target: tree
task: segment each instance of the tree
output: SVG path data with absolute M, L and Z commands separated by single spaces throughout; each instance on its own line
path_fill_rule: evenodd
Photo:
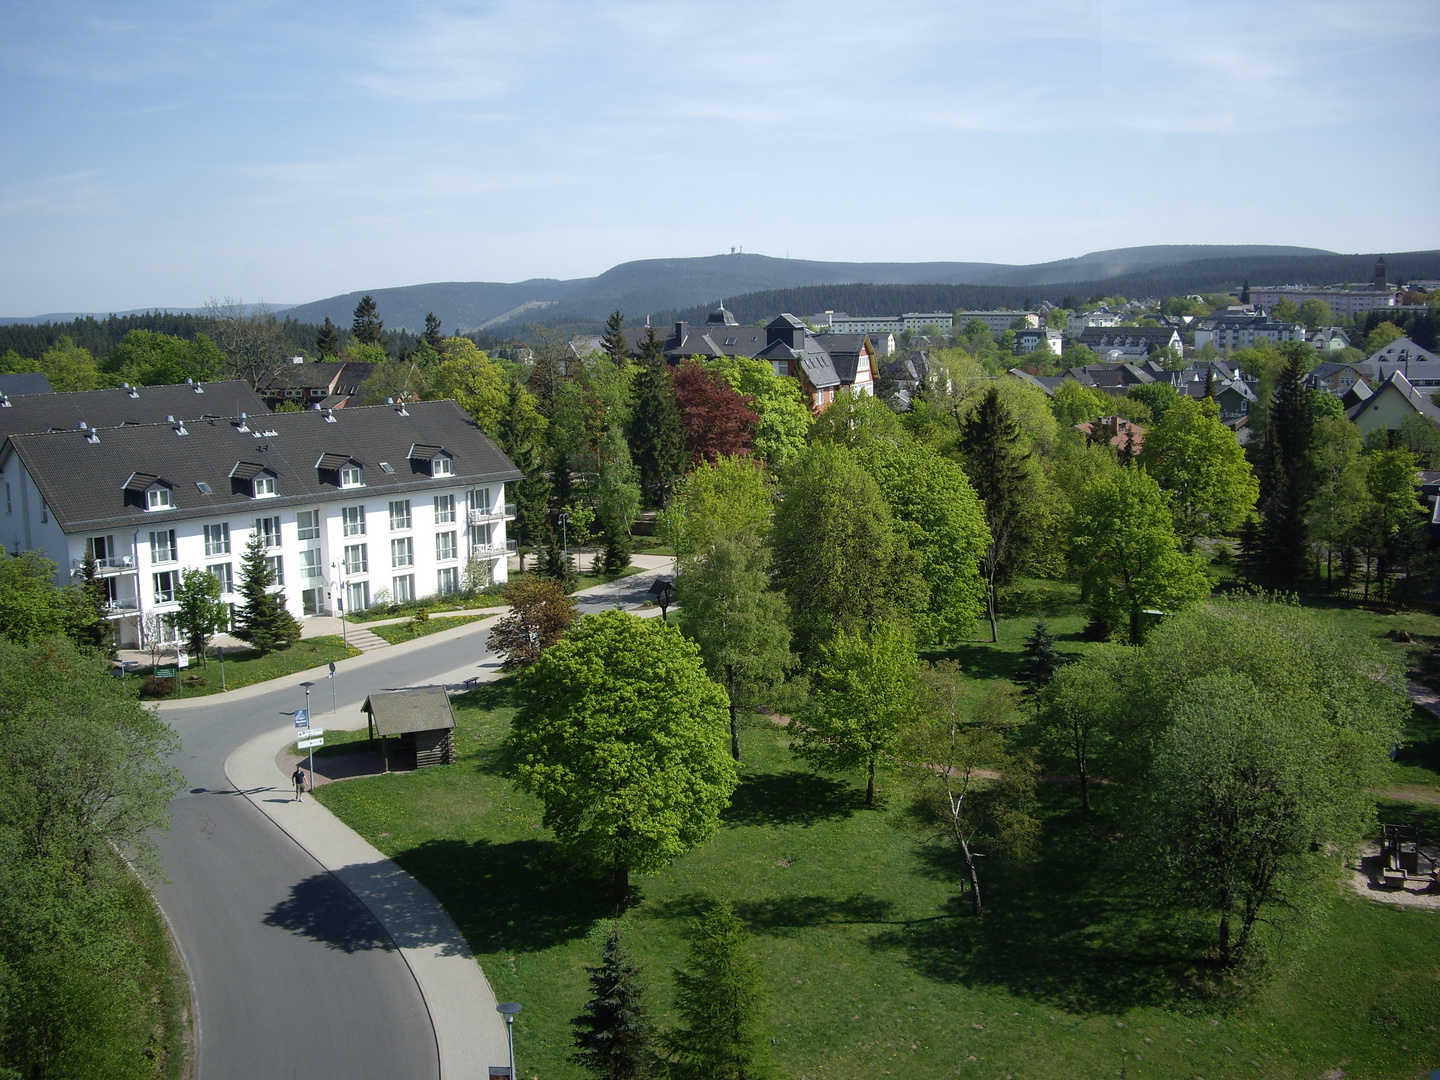
M 91 353 L 86 349 L 76 345 L 70 337 L 62 335 L 42 353 L 37 369 L 44 373 L 54 390 L 59 393 L 93 390 L 99 388 L 102 384 L 100 369 Z
M 998 391 L 988 390 L 963 429 L 961 444 L 970 481 L 981 502 L 989 535 L 980 563 L 985 586 L 987 608 L 993 641 L 998 641 L 997 614 L 999 585 L 1007 583 L 1039 534 L 1036 518 L 1038 492 L 1021 429 L 1001 400 Z
M 586 616 L 517 680 L 518 707 L 507 749 L 515 782 L 544 803 L 544 823 L 573 856 L 611 875 L 618 904 L 629 897 L 629 874 L 655 871 L 712 836 L 736 783 L 735 767 L 726 747 L 726 705 L 724 692 L 706 676 L 698 648 L 671 626 L 616 610 Z
M 503 595 L 511 611 L 495 623 L 487 640 L 487 646 L 502 657 L 502 669 L 508 671 L 519 670 L 536 662 L 545 651 L 559 641 L 579 617 L 575 601 L 566 595 L 560 583 L 548 578 L 523 574 L 507 583 Z
M 978 919 L 984 912 L 977 857 L 990 855 L 1017 862 L 1029 855 L 1040 832 L 1034 813 L 1036 776 L 1028 759 L 1008 754 L 1004 739 L 1009 707 L 1003 694 L 992 693 L 973 706 L 957 663 L 949 661 L 927 667 L 922 674 L 919 718 L 906 730 L 907 757 L 918 795 L 911 820 L 928 834 L 943 836 L 956 847 L 965 863 L 973 913 Z
M 655 1055 L 651 1047 L 653 1031 L 648 1009 L 644 1002 L 645 985 L 639 981 L 642 970 L 623 945 L 619 925 L 613 925 L 608 932 L 602 947 L 600 966 L 586 966 L 591 992 L 580 1015 L 571 1020 L 575 1050 L 569 1059 L 598 1080 L 646 1080 L 654 1074 Z
M 1312 331 L 1320 327 L 1336 325 L 1336 318 L 1334 312 L 1328 303 L 1318 298 L 1312 298 L 1301 303 L 1298 310 L 1298 317 L 1308 330 Z
M 131 330 L 115 345 L 103 366 L 110 375 L 136 386 L 175 384 L 191 378 L 198 382 L 209 380 L 220 374 L 226 363 L 226 357 L 208 336 L 201 334 L 191 341 L 147 330 Z
M 288 344 L 281 325 L 267 305 L 261 303 L 248 306 L 236 300 L 228 298 L 222 301 L 213 299 L 206 303 L 202 317 L 207 334 L 225 357 L 222 373 L 225 378 L 239 379 L 258 389 L 267 383 L 289 354 Z
M 718 539 L 703 556 L 689 560 L 675 584 L 680 630 L 697 644 L 709 675 L 724 687 L 729 701 L 730 745 L 733 759 L 741 761 L 737 713 L 764 706 L 783 679 L 791 660 L 784 596 L 770 590 L 762 549 L 744 546 L 731 539 Z
M 1135 661 L 1134 650 L 1116 648 L 1088 655 L 1079 663 L 1067 665 L 1055 672 L 1053 679 L 1037 698 L 1036 745 L 1073 765 L 1078 779 L 1082 811 L 1090 811 L 1090 784 L 1093 773 L 1092 764 L 1123 731 L 1127 704 L 1125 694 Z
M 1172 385 L 1164 381 L 1135 385 L 1127 391 L 1126 397 L 1133 401 L 1141 402 L 1150 408 L 1155 423 L 1161 422 L 1171 407 L 1184 400 Z
M 1281 322 L 1293 323 L 1299 319 L 1299 308 L 1294 301 L 1288 298 L 1281 298 L 1274 306 L 1271 312 L 1272 317 Z
M 675 479 L 682 474 L 687 461 L 682 424 L 669 369 L 664 360 L 663 347 L 653 327 L 647 327 L 647 335 L 641 345 L 639 367 L 632 385 L 634 398 L 628 433 L 632 458 L 637 469 L 642 496 L 648 505 L 665 505 Z
M 436 397 L 453 397 L 488 435 L 495 437 L 499 434 L 510 403 L 506 386 L 498 365 L 469 338 L 453 337 L 442 339 L 438 348 L 438 362 L 435 366 L 432 391 Z
M 175 595 L 178 607 L 174 617 L 176 627 L 184 637 L 189 653 L 204 662 L 210 636 L 227 625 L 229 618 L 229 606 L 221 602 L 221 585 L 219 580 L 207 570 L 192 567 L 183 572 Z
M 1340 554 L 1344 565 L 1349 565 L 1345 555 L 1351 547 L 1367 495 L 1365 476 L 1369 463 L 1361 454 L 1361 437 L 1357 428 L 1346 419 L 1326 417 L 1317 423 L 1311 468 L 1317 484 L 1307 511 L 1306 528 L 1313 545 L 1324 551 L 1326 582 L 1333 581 L 1335 554 Z
M 809 659 L 819 644 L 837 632 L 856 633 L 879 621 L 905 623 L 911 610 L 927 602 L 927 590 L 909 546 L 895 528 L 891 514 L 877 483 L 860 465 L 854 453 L 842 447 L 819 442 L 808 447 L 786 472 L 773 522 L 774 582 L 786 594 L 791 610 L 791 624 L 797 651 Z
M 921 442 L 877 440 L 858 452 L 857 458 L 877 482 L 891 512 L 895 531 L 904 539 L 917 559 L 919 574 L 929 587 L 926 602 L 911 612 L 911 620 L 922 642 L 955 640 L 970 633 L 985 607 L 986 585 L 978 569 L 986 555 L 990 539 L 982 505 L 963 468 Z
M 1261 913 L 1278 905 L 1297 903 L 1309 882 L 1324 873 L 1326 843 L 1354 841 L 1364 819 L 1343 775 L 1357 748 L 1335 733 L 1305 701 L 1267 702 L 1246 675 L 1226 671 L 1197 679 L 1177 695 L 1170 707 L 1168 728 L 1160 737 L 1146 784 L 1140 819 L 1145 846 L 1166 890 L 1217 917 L 1220 962 L 1233 967 L 1245 958 Z
M 1393 322 L 1386 320 L 1379 323 L 1370 331 L 1365 340 L 1363 349 L 1367 357 L 1372 355 L 1405 336 L 1404 331 Z
M 1293 589 L 1306 579 L 1310 563 L 1304 517 L 1314 490 L 1313 453 L 1315 418 L 1308 399 L 1310 392 L 1304 384 L 1314 351 L 1301 343 L 1287 343 L 1283 353 L 1284 366 L 1279 373 L 1273 400 L 1269 406 L 1260 480 L 1262 552 L 1271 580 L 1276 586 Z
M 1095 617 L 1109 628 L 1128 618 L 1130 644 L 1142 643 L 1142 612 L 1149 607 L 1173 612 L 1197 603 L 1209 594 L 1211 585 L 1200 557 L 1183 555 L 1173 528 L 1169 507 L 1155 480 L 1141 469 L 1121 469 L 1095 482 L 1080 496 L 1071 525 L 1073 555 L 1080 567 Z
M 692 461 L 714 461 L 723 456 L 732 456 L 752 448 L 758 419 L 748 400 L 693 358 L 681 364 L 672 374 L 672 383 L 685 439 L 685 447 Z
M 596 492 L 596 512 L 602 543 L 602 567 L 605 573 L 618 573 L 630 565 L 633 548 L 632 526 L 640 511 L 641 491 L 635 480 L 628 447 L 621 428 L 617 426 L 604 437 L 608 452 L 604 454 Z
M 1230 533 L 1237 529 L 1253 511 L 1260 487 L 1236 437 L 1220 420 L 1218 407 L 1212 400 L 1197 402 L 1187 397 L 1178 400 L 1146 435 L 1139 459 L 1168 495 L 1175 530 L 1188 550 L 1202 536 Z
M 876 771 L 893 758 L 914 705 L 916 684 L 914 646 L 908 634 L 893 624 L 877 623 L 864 635 L 840 633 L 820 647 L 811 700 L 791 721 L 791 752 L 823 769 L 864 768 L 866 776 L 865 806 L 874 805 Z
M 691 946 L 689 971 L 676 971 L 676 1010 L 685 1026 L 666 1035 L 665 1043 L 673 1058 L 669 1074 L 677 1080 L 769 1080 L 774 1075 L 769 1062 L 769 1035 L 764 1013 L 768 998 L 759 961 L 750 950 L 754 947 L 728 902 L 720 902 L 696 926 Z
M 616 366 L 623 367 L 628 363 L 630 348 L 624 333 L 624 315 L 617 308 L 607 319 L 605 330 L 601 339 L 600 349 Z
M 777 374 L 768 362 L 754 358 L 739 356 L 721 356 L 704 365 L 728 386 L 744 396 L 757 418 L 754 430 L 754 448 L 756 455 L 772 467 L 778 468 L 793 460 L 804 445 L 813 417 L 797 379 Z
M 268 563 L 266 546 L 262 535 L 256 531 L 247 544 L 242 560 L 242 580 L 238 590 L 244 603 L 236 615 L 236 624 L 232 634 L 253 646 L 263 654 L 300 640 L 300 626 L 286 608 L 284 594 L 271 592 L 275 577 Z
M 1041 694 L 1050 684 L 1065 661 L 1063 654 L 1055 647 L 1055 640 L 1043 619 L 1036 622 L 1030 634 L 1025 640 L 1020 668 L 1015 677 L 1015 681 L 1020 684 L 1022 697 L 1037 702 Z
M 441 351 L 442 343 L 441 320 L 432 312 L 428 312 L 425 318 L 425 327 L 421 337 L 436 353 Z
M 8 556 L 0 552 L 0 631 L 11 640 L 23 644 L 55 634 L 68 633 L 75 620 L 75 607 L 85 603 L 85 597 L 75 585 L 63 589 L 55 587 L 56 565 L 39 551 L 31 550 Z
M 1051 406 L 1058 424 L 1063 428 L 1090 422 L 1101 416 L 1113 413 L 1116 400 L 1103 392 L 1072 380 L 1067 380 L 1056 387 Z
M 361 345 L 380 345 L 383 340 L 383 322 L 378 315 L 378 305 L 371 295 L 365 294 L 357 304 L 353 314 L 352 329 L 355 338 Z
M 108 587 L 99 573 L 99 568 L 92 551 L 87 546 L 77 587 L 78 594 L 72 607 L 69 635 L 78 645 L 94 648 L 104 648 L 111 636 L 111 623 L 107 617 L 109 598 Z
M 513 382 L 506 387 L 506 403 L 496 434 L 496 440 L 501 449 L 525 475 L 515 486 L 516 517 L 513 529 L 523 573 L 525 556 L 550 542 L 552 533 L 548 515 L 551 487 L 547 469 L 545 438 L 547 421 L 539 411 L 534 397 L 521 383 Z
M 1376 576 L 1380 599 L 1384 601 L 1391 572 L 1394 545 L 1408 521 L 1422 511 L 1415 490 L 1415 463 L 1408 450 L 1386 450 L 1372 453 L 1365 476 L 1366 500 L 1362 519 L 1365 529 L 1373 539 L 1373 548 L 1377 556 Z
M 321 360 L 334 359 L 339 353 L 339 331 L 328 315 L 326 316 L 316 335 L 316 354 Z
M 701 555 L 718 542 L 727 540 L 753 551 L 768 541 L 776 496 L 775 486 L 767 470 L 751 457 L 726 457 L 712 463 L 703 462 L 679 481 L 674 498 L 659 519 L 662 534 L 676 555 L 678 572 L 683 576 L 689 559 Z

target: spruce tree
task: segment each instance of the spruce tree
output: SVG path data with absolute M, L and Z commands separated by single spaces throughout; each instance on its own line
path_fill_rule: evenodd
M 628 433 L 633 461 L 637 470 L 643 499 L 649 505 L 665 505 L 675 478 L 683 473 L 687 458 L 684 445 L 684 432 L 669 369 L 663 357 L 663 347 L 654 328 L 650 327 L 640 349 L 640 364 L 632 388 L 634 401 Z
M 1036 622 L 1031 633 L 1025 640 L 1020 669 L 1014 680 L 1022 685 L 1022 697 L 1035 701 L 1053 679 L 1057 671 L 1066 661 L 1055 645 L 1055 640 L 1043 619 Z
M 92 552 L 87 548 L 82 565 L 79 587 L 75 594 L 67 633 L 78 645 L 102 648 L 110 638 L 111 624 L 107 617 L 108 589 L 104 579 L 100 577 L 97 563 Z
M 601 350 L 618 366 L 623 367 L 628 360 L 629 346 L 623 332 L 624 318 L 622 312 L 617 309 L 609 316 L 601 342 Z
M 1296 590 L 1308 578 L 1311 564 L 1305 516 L 1314 490 L 1312 453 L 1316 422 L 1305 380 L 1314 352 L 1302 343 L 1286 343 L 1286 363 L 1279 376 L 1271 405 L 1260 476 L 1262 513 L 1261 546 L 1266 572 L 1274 587 Z
M 269 592 L 275 578 L 267 562 L 265 543 L 261 533 L 255 532 L 247 545 L 242 560 L 242 579 L 238 590 L 244 602 L 237 614 L 235 636 L 247 642 L 264 654 L 280 645 L 294 642 L 300 638 L 300 625 L 287 610 L 283 593 Z
M 439 352 L 442 338 L 441 333 L 441 320 L 432 312 L 428 312 L 425 318 L 425 327 L 422 338 L 430 347 Z
M 501 449 L 525 475 L 515 486 L 516 518 L 512 530 L 523 567 L 526 554 L 539 552 L 552 535 L 548 513 L 551 485 L 546 466 L 546 449 L 544 439 L 547 422 L 538 409 L 534 396 L 519 383 L 508 385 L 506 406 L 497 433 L 497 441 Z
M 759 962 L 751 953 L 751 942 L 728 902 L 721 902 L 698 924 L 691 948 L 690 970 L 676 972 L 677 989 L 675 1007 L 686 1026 L 667 1034 L 666 1043 L 672 1055 L 671 1076 L 679 1080 L 764 1080 L 774 1075 L 769 1062 L 769 1035 L 764 1015 L 767 997 Z
M 539 560 L 537 573 L 560 583 L 566 594 L 573 592 L 578 584 L 578 577 L 573 558 L 560 545 L 559 540 L 552 531 L 547 538 Z
M 645 986 L 639 980 L 642 970 L 622 944 L 619 925 L 610 928 L 602 947 L 600 967 L 586 967 L 592 996 L 585 1002 L 582 1013 L 571 1021 L 574 1031 L 572 1040 L 576 1048 L 569 1059 L 598 1080 L 646 1080 L 653 1075 L 654 1054 L 650 1047 L 653 1031 L 647 1007 L 643 1001 Z
M 357 341 L 362 344 L 381 344 L 382 340 L 383 321 L 378 317 L 378 305 L 371 295 L 365 294 L 355 308 L 352 325 L 352 329 Z
M 316 341 L 316 352 L 318 357 L 322 359 L 335 357 L 338 353 L 339 346 L 338 329 L 327 315 L 317 332 Z

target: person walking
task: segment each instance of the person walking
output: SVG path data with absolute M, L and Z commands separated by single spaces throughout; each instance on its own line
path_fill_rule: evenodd
M 307 776 L 305 771 L 302 766 L 297 765 L 292 777 L 295 789 L 295 801 L 303 801 L 303 793 L 306 789 Z

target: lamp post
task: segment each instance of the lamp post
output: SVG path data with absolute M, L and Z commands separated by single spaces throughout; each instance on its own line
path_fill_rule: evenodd
M 310 696 L 310 688 L 315 684 L 310 681 L 305 681 L 300 684 L 305 690 L 305 706 L 307 726 L 309 722 Z M 312 788 L 314 783 L 313 746 L 309 750 L 309 768 Z
M 558 516 L 558 520 L 562 527 L 562 558 L 568 559 L 568 532 L 567 528 L 570 517 L 567 511 L 561 511 Z
M 334 661 L 329 662 L 329 672 L 328 677 L 331 683 L 332 693 L 332 715 L 336 713 L 336 666 Z
M 226 681 L 224 669 L 224 646 L 216 645 L 216 653 L 220 666 L 222 682 L 222 692 L 226 692 Z
M 517 1002 L 503 1002 L 496 1006 L 497 1011 L 504 1015 L 506 1023 L 510 1073 L 512 1080 L 515 1078 L 515 1060 L 513 1040 L 513 1025 L 515 1017 L 523 1007 Z

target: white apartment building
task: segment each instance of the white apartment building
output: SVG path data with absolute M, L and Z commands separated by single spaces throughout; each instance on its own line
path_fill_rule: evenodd
M 995 310 L 993 311 L 960 311 L 955 313 L 955 325 L 962 330 L 973 318 L 983 323 L 991 333 L 998 336 L 1011 328 L 1018 319 L 1025 329 L 1039 327 L 1040 321 L 1039 317 L 1035 312 L 1018 310 Z
M 491 583 L 507 580 L 507 523 L 515 513 L 505 500 L 505 484 L 523 476 L 452 400 L 362 408 L 15 435 L 0 450 L 4 540 L 13 548 L 38 549 L 58 564 L 58 583 L 66 584 L 92 554 L 108 589 L 110 610 L 121 646 L 143 645 L 148 616 L 157 615 L 168 639 L 181 573 L 199 567 L 220 579 L 223 600 L 237 604 L 245 547 L 257 534 L 291 613 L 301 617 L 365 609 L 383 598 L 401 601 L 459 591 L 469 573 Z
M 912 312 L 893 317 L 853 317 L 843 313 L 827 312 L 828 320 L 825 324 L 833 333 L 850 334 L 876 334 L 899 333 L 906 331 L 921 332 L 928 328 L 934 328 L 946 333 L 952 332 L 955 317 L 949 312 Z

